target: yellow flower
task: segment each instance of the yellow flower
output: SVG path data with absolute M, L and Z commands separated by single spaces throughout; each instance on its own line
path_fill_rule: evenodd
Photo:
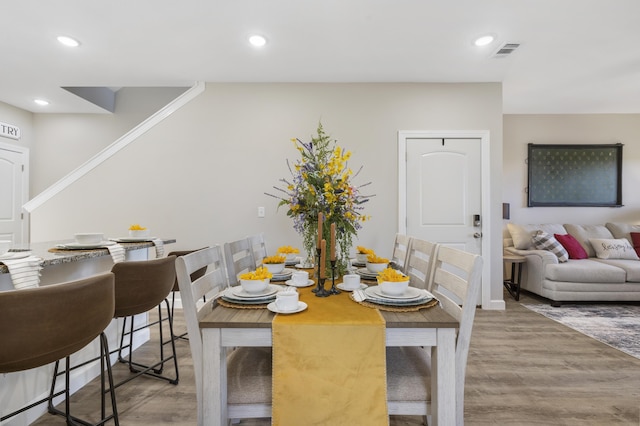
M 407 281 L 411 278 L 405 275 L 398 271 L 392 268 L 389 267 L 378 273 L 377 279 L 379 283 L 384 281 L 391 282 L 402 282 Z
M 374 254 L 374 250 L 361 246 L 357 246 L 357 252 L 361 254 Z
M 270 279 L 272 278 L 272 274 L 270 273 L 266 267 L 258 267 L 255 271 L 251 271 L 240 275 L 240 279 L 249 280 L 259 280 Z
M 262 263 L 265 264 L 276 264 L 285 263 L 286 259 L 286 256 L 274 255 L 276 256 L 271 256 L 264 258 Z
M 294 248 L 291 246 L 282 246 L 278 248 L 277 252 L 280 253 L 291 254 L 300 252 L 299 249 L 295 248 Z
M 148 228 L 144 227 L 143 227 L 138 224 L 134 224 L 130 226 L 129 230 L 145 230 Z
M 380 257 L 373 253 L 371 253 L 367 255 L 367 261 L 370 263 L 387 263 L 390 261 L 386 258 Z

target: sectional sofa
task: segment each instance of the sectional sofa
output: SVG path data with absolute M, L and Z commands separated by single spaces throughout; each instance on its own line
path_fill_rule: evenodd
M 621 223 L 607 223 L 603 225 L 557 224 L 531 224 L 523 225 L 508 223 L 505 232 L 505 251 L 524 256 L 527 262 L 523 265 L 521 288 L 549 299 L 552 305 L 557 306 L 569 301 L 640 301 L 640 225 Z

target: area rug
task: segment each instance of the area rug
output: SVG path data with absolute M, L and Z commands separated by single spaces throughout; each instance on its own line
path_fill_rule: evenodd
M 619 350 L 640 359 L 640 305 L 587 304 L 567 304 L 560 307 L 553 307 L 549 305 L 535 304 L 521 304 L 527 308 Z

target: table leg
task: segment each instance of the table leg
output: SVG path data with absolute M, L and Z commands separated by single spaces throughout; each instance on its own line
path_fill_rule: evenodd
M 227 419 L 227 397 L 226 393 L 227 385 L 226 360 L 226 348 L 221 347 L 221 330 L 214 328 L 202 328 L 203 343 L 202 350 L 203 373 L 202 382 L 202 397 L 198 402 L 198 425 L 202 425 L 219 426 L 226 425 Z
M 457 383 L 455 363 L 455 329 L 451 328 L 437 329 L 437 346 L 432 347 L 432 376 L 431 374 L 432 396 L 431 404 L 432 410 L 432 424 L 435 426 L 442 426 L 455 425 L 458 411 L 463 409 L 463 407 L 456 407 L 456 401 Z

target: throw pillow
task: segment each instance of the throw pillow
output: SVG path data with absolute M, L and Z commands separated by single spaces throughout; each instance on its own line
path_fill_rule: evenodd
M 589 239 L 596 252 L 596 256 L 600 259 L 633 259 L 638 260 L 639 258 L 636 252 L 627 239 L 599 239 L 593 238 L 595 239 Z
M 555 234 L 554 236 L 567 251 L 570 259 L 587 259 L 588 257 L 587 253 L 577 240 L 570 234 Z
M 541 230 L 539 230 L 534 233 L 532 238 L 533 244 L 536 249 L 542 250 L 546 250 L 550 251 L 555 254 L 560 262 L 567 262 L 569 257 L 567 252 L 565 248 L 558 242 L 556 238 L 548 233 Z
M 638 256 L 640 257 L 640 232 L 630 232 L 631 240 L 632 240 L 632 244 Z

